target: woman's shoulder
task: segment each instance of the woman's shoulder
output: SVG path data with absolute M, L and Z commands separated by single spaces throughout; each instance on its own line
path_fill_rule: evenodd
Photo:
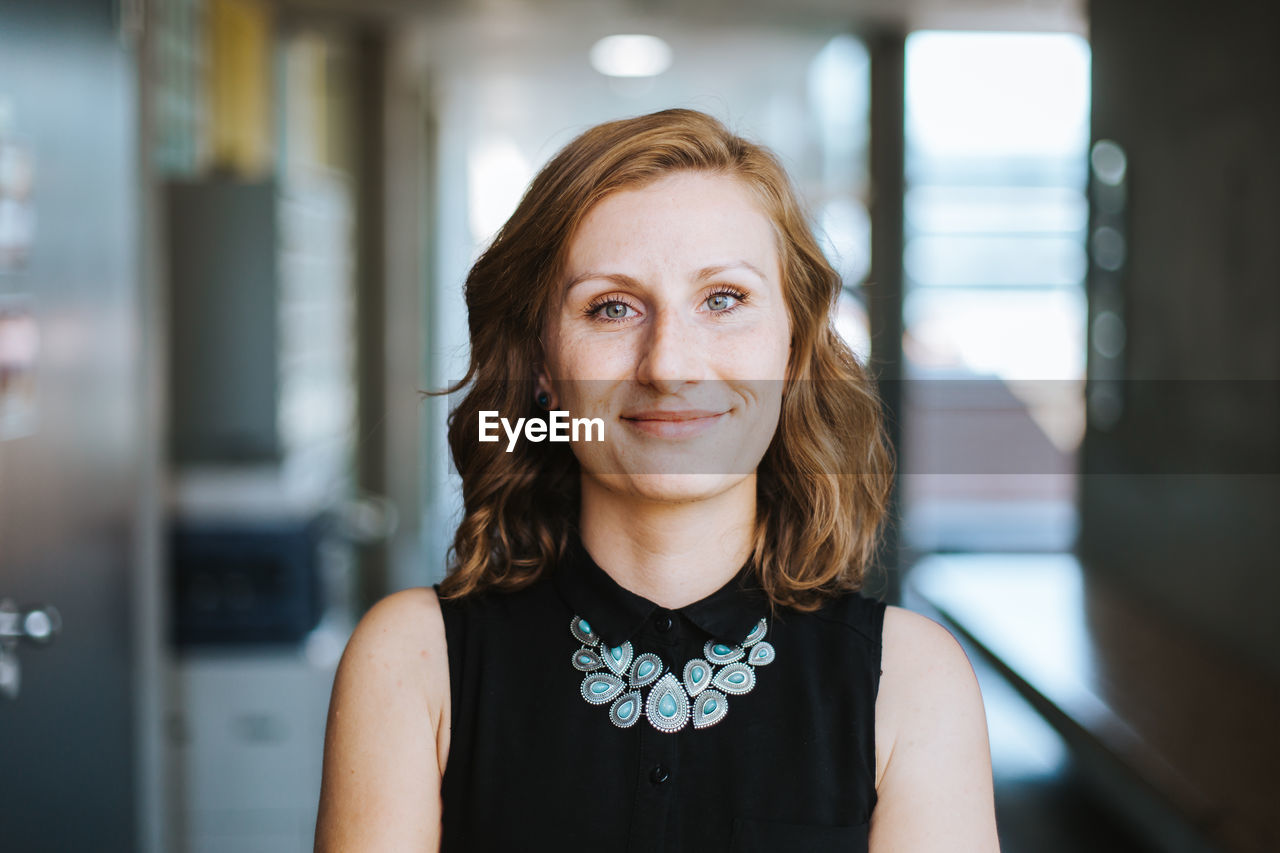
M 895 605 L 886 605 L 883 620 L 883 631 L 886 656 L 902 657 L 906 660 L 925 661 L 941 658 L 947 663 L 954 664 L 962 662 L 967 666 L 968 662 L 963 650 L 952 633 L 938 622 L 920 613 Z
M 345 704 L 380 704 L 392 701 L 397 708 L 408 709 L 412 719 L 420 720 L 425 712 L 438 741 L 444 736 L 448 724 L 450 691 L 447 641 L 440 600 L 432 587 L 414 587 L 392 593 L 377 601 L 358 622 L 344 650 L 335 682 L 335 695 L 341 690 Z M 378 713 L 376 706 L 369 713 Z
M 407 648 L 420 666 L 423 658 L 446 660 L 445 633 L 445 616 L 446 600 L 440 597 L 438 589 L 433 586 L 417 586 L 386 595 L 368 614 L 375 626 L 386 630 L 390 637 L 408 644 Z M 384 612 L 374 616 L 374 611 L 380 609 Z
M 335 675 L 326 729 L 323 779 L 317 829 L 317 849 L 421 849 L 438 840 L 440 781 L 447 753 L 449 696 L 447 657 L 442 620 L 435 592 L 429 588 L 411 588 L 384 597 L 366 612 L 350 635 Z M 408 819 L 390 822 L 382 818 L 388 814 L 413 815 Z
M 975 673 L 964 650 L 950 631 L 929 617 L 899 606 L 887 605 L 884 613 L 880 686 L 877 701 L 877 725 L 879 761 L 878 778 L 894 759 L 895 746 L 900 740 L 913 743 L 935 741 L 940 743 L 949 737 L 970 741 L 985 740 L 986 732 L 984 707 Z
M 998 851 L 991 780 L 991 763 L 985 711 L 977 677 L 962 646 L 944 626 L 921 614 L 891 605 L 885 613 L 881 684 L 876 708 L 877 802 L 872 824 L 871 847 L 888 845 L 897 849 L 935 849 L 938 838 L 947 838 L 949 849 Z
M 415 698 L 429 700 L 433 715 L 441 707 L 437 702 L 442 676 L 447 690 L 447 654 L 441 604 L 433 587 L 414 587 L 392 593 L 377 601 L 358 622 L 348 642 L 340 667 L 359 675 L 362 682 L 384 680 L 394 683 L 400 690 L 410 691 Z
M 413 645 L 417 642 L 428 639 L 434 633 L 433 628 L 442 623 L 440 600 L 434 587 L 419 587 L 405 589 L 386 595 L 375 603 L 363 616 L 353 632 L 352 641 L 377 646 L 379 651 L 394 652 L 404 645 Z
M 882 695 L 889 701 L 913 701 L 930 700 L 930 707 L 935 707 L 934 702 L 948 703 L 958 698 L 977 698 L 976 676 L 967 655 L 953 634 L 938 622 L 920 613 L 894 605 L 886 605 L 883 619 L 882 656 Z M 938 706 L 940 714 L 946 710 Z

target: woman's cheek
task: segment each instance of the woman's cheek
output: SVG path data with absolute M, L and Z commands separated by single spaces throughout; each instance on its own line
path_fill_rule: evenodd
M 618 335 L 602 337 L 587 341 L 581 341 L 571 349 L 566 360 L 564 376 L 569 379 L 581 378 L 598 379 L 612 379 L 628 375 L 635 368 L 634 344 Z

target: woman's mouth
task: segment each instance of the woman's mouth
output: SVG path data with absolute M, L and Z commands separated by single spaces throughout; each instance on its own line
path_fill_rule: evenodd
M 693 409 L 665 411 L 661 410 L 640 411 L 621 416 L 622 420 L 636 431 L 649 436 L 664 438 L 684 438 L 700 434 L 716 426 L 729 413 Z

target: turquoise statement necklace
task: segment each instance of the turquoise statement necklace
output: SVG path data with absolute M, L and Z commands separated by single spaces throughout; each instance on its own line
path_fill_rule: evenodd
M 679 677 L 674 671 L 664 672 L 665 664 L 657 654 L 647 652 L 636 655 L 630 640 L 617 647 L 607 647 L 585 619 L 575 614 L 569 625 L 571 636 L 583 645 L 572 654 L 572 666 L 585 674 L 579 691 L 585 700 L 594 705 L 610 704 L 608 718 L 618 728 L 629 728 L 643 716 L 659 731 L 669 733 L 679 731 L 692 719 L 695 728 L 706 728 L 722 720 L 728 711 L 728 695 L 741 695 L 750 691 L 756 683 L 755 667 L 769 664 L 775 657 L 774 647 L 764 640 L 768 627 L 767 618 L 762 618 L 739 646 L 708 640 L 704 645 L 702 658 L 694 658 L 685 663 Z M 640 691 L 650 686 L 647 698 Z

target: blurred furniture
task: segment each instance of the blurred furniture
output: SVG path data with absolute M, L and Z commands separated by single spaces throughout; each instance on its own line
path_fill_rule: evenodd
M 175 785 L 173 804 L 184 853 L 306 853 L 313 849 L 328 701 L 337 663 L 302 647 L 204 647 L 189 648 L 178 660 L 175 672 L 176 692 L 168 716 Z
M 183 853 L 302 853 L 313 849 L 328 703 L 337 665 L 358 615 L 352 605 L 353 550 L 358 544 L 384 540 L 395 529 L 395 509 L 375 496 L 348 497 L 305 478 L 293 479 L 276 465 L 189 467 L 173 473 L 167 498 L 172 540 L 175 687 L 167 708 L 175 790 L 173 804 Z
M 168 502 L 170 521 L 175 689 L 168 715 L 175 778 L 179 780 L 174 805 L 184 853 L 226 853 L 258 850 L 303 853 L 313 846 L 328 695 L 346 632 L 320 620 L 332 593 L 324 582 L 326 511 L 323 496 L 291 485 L 275 466 L 185 468 L 173 474 Z
M 906 583 L 959 635 L 971 642 L 1024 697 L 1057 729 L 1118 808 L 1162 851 L 1272 851 L 1280 849 L 1280 778 L 1275 771 L 1280 764 L 1280 687 L 1261 678 L 1234 658 L 1210 647 L 1115 585 L 1088 572 L 1069 554 L 956 554 L 925 557 L 909 571 Z
M 322 604 L 317 565 L 324 518 L 318 515 L 294 519 L 270 519 L 258 521 L 174 519 L 169 532 L 174 600 L 172 637 L 175 644 L 300 643 L 320 619 Z
M 290 486 L 273 466 L 255 467 L 191 468 L 174 473 L 169 503 L 171 588 L 173 595 L 171 636 L 176 646 L 242 644 L 299 644 L 318 623 L 327 600 L 320 568 L 322 542 L 332 526 L 322 495 L 308 494 Z

